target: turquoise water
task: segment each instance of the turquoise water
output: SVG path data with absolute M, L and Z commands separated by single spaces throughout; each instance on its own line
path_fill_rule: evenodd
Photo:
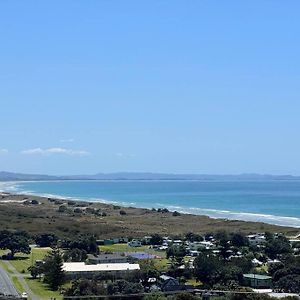
M 51 182 L 30 182 L 2 183 L 0 189 L 13 192 L 73 198 L 90 201 L 98 201 L 108 203 L 116 203 L 126 206 L 143 207 L 152 208 L 165 207 L 172 210 L 196 214 L 202 214 L 217 218 L 223 218 L 256 221 L 261 221 L 274 224 L 300 227 L 300 181 L 262 181 L 258 182 L 232 181 L 217 182 L 213 181 L 53 181 Z

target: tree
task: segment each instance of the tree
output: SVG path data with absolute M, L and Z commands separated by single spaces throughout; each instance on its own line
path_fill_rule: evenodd
M 32 277 L 33 278 L 35 279 L 44 272 L 43 270 L 43 266 L 39 266 L 33 265 L 34 266 L 30 266 L 28 269 L 28 270 L 30 273 Z
M 87 258 L 87 252 L 84 250 L 83 250 L 76 248 L 72 248 L 74 249 L 70 249 L 64 252 L 63 256 L 63 260 L 65 261 L 76 262 L 81 262 L 86 260 Z
M 65 275 L 62 266 L 63 268 L 63 260 L 60 252 L 58 249 L 54 249 L 45 257 L 44 270 L 44 281 L 49 285 L 50 289 L 55 290 L 57 290 L 59 286 L 63 285 Z
M 26 254 L 30 254 L 31 250 L 29 245 L 28 236 L 22 232 L 12 232 L 5 230 L 0 232 L 0 249 L 9 249 L 11 253 L 11 257 L 13 258 L 16 252 L 21 252 Z
M 176 300 L 197 300 L 198 298 L 193 295 L 189 293 L 180 293 L 176 295 L 176 297 L 175 295 L 173 299 Z
M 152 292 L 148 294 L 143 297 L 143 300 L 166 300 L 166 298 L 162 292 L 156 291 L 154 292 Z
M 142 281 L 144 285 L 146 285 L 149 278 L 157 278 L 159 277 L 159 273 L 155 265 L 153 260 L 149 259 L 150 260 L 141 260 L 140 263 L 140 276 Z
M 186 239 L 187 240 L 191 242 L 196 242 L 194 241 L 200 242 L 204 240 L 204 239 L 201 235 L 193 233 L 194 232 L 191 232 L 187 233 L 185 237 Z
M 274 259 L 280 254 L 286 254 L 291 252 L 292 250 L 291 246 L 288 239 L 287 238 L 283 236 L 279 236 L 278 238 L 272 239 L 268 241 L 266 245 L 265 252 L 270 258 Z
M 150 240 L 150 244 L 153 245 L 162 245 L 163 241 L 163 240 L 162 236 L 158 234 L 154 234 L 154 236 L 153 234 Z
M 241 233 L 233 233 L 231 237 L 231 241 L 233 246 L 237 247 L 241 247 L 246 246 L 248 245 L 248 241 L 246 237 Z
M 94 254 L 98 254 L 99 252 L 98 246 L 96 240 L 94 236 L 90 236 L 88 235 L 86 236 L 80 236 L 74 240 L 64 240 L 60 242 L 60 247 L 64 248 L 75 249 L 85 250 L 88 253 Z
M 100 283 L 95 280 L 90 280 L 82 278 L 82 279 L 77 280 L 73 281 L 71 287 L 66 290 L 65 295 L 68 296 L 79 296 L 98 295 L 104 295 L 106 294 L 106 290 L 102 283 Z
M 36 242 L 38 246 L 43 247 L 50 247 L 56 245 L 58 238 L 57 236 L 51 233 L 46 233 L 39 235 L 35 238 L 35 242 Z
M 293 293 L 300 293 L 300 275 L 294 274 L 292 275 L 288 275 L 284 277 L 280 278 L 276 284 L 276 288 L 283 291 Z
M 222 264 L 217 257 L 213 256 L 210 256 L 203 253 L 200 253 L 198 257 L 197 256 L 194 262 L 194 267 L 195 277 L 199 280 L 210 285 L 214 284 L 217 280 L 215 279 L 217 279 L 222 268 Z
M 132 283 L 125 280 L 117 280 L 117 281 L 110 283 L 107 287 L 107 291 L 109 295 L 122 294 L 135 294 L 144 292 L 144 290 L 143 286 L 139 283 Z

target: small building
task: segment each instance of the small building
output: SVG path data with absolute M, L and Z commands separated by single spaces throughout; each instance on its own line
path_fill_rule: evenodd
M 97 275 L 112 275 L 118 278 L 122 278 L 128 273 L 133 271 L 140 270 L 139 264 L 122 263 L 102 264 L 87 264 L 83 262 L 68 262 L 63 264 L 63 269 L 66 273 L 66 277 L 71 279 L 82 278 L 91 278 Z
M 250 245 L 253 246 L 264 245 L 266 242 L 266 238 L 264 234 L 254 234 L 252 235 L 248 235 L 247 238 Z
M 113 238 L 114 244 L 124 243 L 128 243 L 128 238 L 126 237 L 120 237 L 118 238 Z
M 140 241 L 135 239 L 132 240 L 127 244 L 131 247 L 141 247 L 142 245 Z
M 264 263 L 258 260 L 259 259 L 254 258 L 254 260 L 253 258 L 251 262 L 253 266 L 257 267 L 258 266 L 262 266 L 263 264 Z
M 125 263 L 127 262 L 127 258 L 123 255 L 124 256 L 117 254 L 101 254 L 96 256 L 91 254 L 88 254 L 87 259 L 87 264 L 102 264 L 121 263 Z
M 153 236 L 144 236 L 142 240 L 145 245 L 149 245 L 151 241 L 152 237 Z
M 255 274 L 243 274 L 243 280 L 245 285 L 248 286 L 255 288 L 262 288 L 266 289 L 271 288 L 272 284 L 272 277 L 270 276 Z
M 179 283 L 178 280 L 172 277 L 165 275 L 161 275 L 159 278 L 159 286 L 161 290 L 161 291 L 165 292 L 172 291 L 181 290 L 182 288 Z
M 113 245 L 114 243 L 115 242 L 111 239 L 105 239 L 104 241 L 104 245 Z
M 192 242 L 188 244 L 189 249 L 192 250 L 196 251 L 200 249 L 202 250 L 203 249 L 213 249 L 215 247 L 213 243 L 208 241 L 203 241 L 199 242 L 195 241 L 196 242 Z

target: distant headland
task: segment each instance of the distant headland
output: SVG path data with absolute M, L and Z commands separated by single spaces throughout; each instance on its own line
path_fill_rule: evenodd
M 248 181 L 285 180 L 300 180 L 300 176 L 286 175 L 279 175 L 263 174 L 249 173 L 234 175 L 193 174 L 160 173 L 142 172 L 126 172 L 104 173 L 100 173 L 89 175 L 67 175 L 61 176 L 38 174 L 31 174 L 19 173 L 0 171 L 0 181 L 38 181 L 61 180 L 188 180 L 227 181 Z

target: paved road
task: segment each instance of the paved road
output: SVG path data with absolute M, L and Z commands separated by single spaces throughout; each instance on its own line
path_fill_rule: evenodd
M 39 300 L 32 291 L 28 285 L 24 278 L 24 274 L 19 273 L 15 267 L 8 261 L 3 261 L 7 266 L 10 271 L 11 271 L 13 276 L 17 277 L 19 281 L 23 288 L 23 290 L 25 290 L 29 297 L 29 299 L 34 300 Z
M 12 282 L 5 270 L 0 266 L 0 293 L 1 293 L 5 295 L 10 295 L 17 296 L 19 295 Z

